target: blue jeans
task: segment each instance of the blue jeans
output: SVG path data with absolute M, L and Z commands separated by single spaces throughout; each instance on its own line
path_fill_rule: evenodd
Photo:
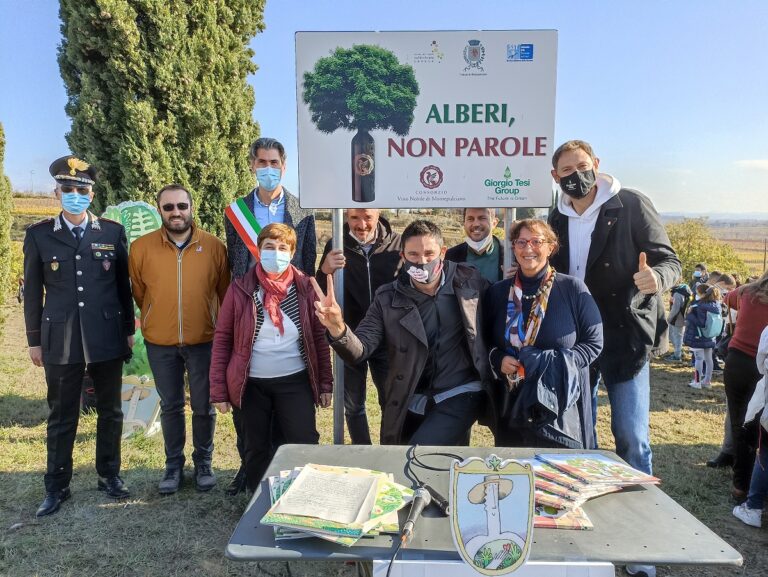
M 606 386 L 611 408 L 611 428 L 615 441 L 616 453 L 633 467 L 648 474 L 652 474 L 652 455 L 649 436 L 650 385 L 649 372 L 649 365 L 647 361 L 639 372 L 627 381 Z M 597 406 L 597 385 L 593 389 L 593 419 L 596 420 Z
M 192 418 L 193 461 L 196 465 L 203 463 L 210 464 L 214 447 L 215 411 L 209 401 L 210 397 L 209 375 L 212 343 L 177 346 L 166 346 L 156 345 L 145 341 L 148 359 L 153 375 L 157 392 L 161 400 L 161 423 L 164 441 L 166 458 L 166 468 L 183 468 L 185 461 L 184 450 L 186 434 L 185 429 L 185 371 L 188 377 Z
M 680 358 L 682 353 L 683 337 L 684 327 L 678 327 L 673 325 L 669 325 L 669 338 L 673 345 L 674 351 L 673 355 L 677 358 Z
M 747 506 L 752 509 L 763 509 L 764 507 L 766 496 L 768 496 L 768 433 L 760 426 L 760 432 L 761 438 L 760 443 L 760 447 L 756 457 L 749 489 L 747 501 Z

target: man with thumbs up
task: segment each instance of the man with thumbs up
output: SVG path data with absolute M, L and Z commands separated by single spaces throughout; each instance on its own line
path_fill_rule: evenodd
M 666 322 L 661 294 L 672 286 L 681 273 L 681 266 L 657 213 L 650 200 L 635 190 L 623 188 L 615 177 L 598 172 L 599 160 L 588 143 L 574 139 L 560 146 L 554 153 L 552 175 L 563 193 L 549 219 L 560 240 L 561 250 L 550 261 L 556 270 L 583 279 L 590 290 L 601 313 L 604 332 L 604 349 L 593 367 L 593 406 L 595 410 L 598 373 L 608 392 L 611 406 L 612 428 L 618 454 L 636 469 L 652 474 L 652 456 L 649 438 L 649 355 L 665 341 Z
M 593 419 L 597 412 L 597 382 L 601 379 L 607 390 L 611 407 L 611 427 L 618 455 L 639 470 L 652 474 L 652 454 L 649 435 L 650 388 L 649 371 L 649 355 L 666 348 L 666 321 L 661 294 L 672 286 L 681 273 L 681 264 L 672 248 L 667 234 L 651 201 L 636 190 L 623 188 L 615 177 L 598 172 L 599 160 L 588 143 L 576 139 L 562 144 L 553 155 L 551 173 L 563 193 L 548 220 L 557 234 L 561 245 L 559 252 L 550 258 L 550 263 L 559 271 L 583 279 L 597 303 L 603 321 L 604 349 L 592 367 Z M 656 577 L 655 567 L 651 565 L 626 565 L 627 574 L 641 577 Z

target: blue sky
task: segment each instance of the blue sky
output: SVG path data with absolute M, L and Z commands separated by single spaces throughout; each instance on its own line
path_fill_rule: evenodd
M 294 33 L 299 30 L 442 30 L 557 29 L 559 33 L 555 143 L 576 137 L 590 141 L 601 160 L 601 169 L 651 197 L 660 211 L 753 212 L 768 210 L 768 82 L 764 62 L 768 47 L 768 1 L 612 1 L 520 0 L 430 1 L 268 0 L 265 16 L 267 29 L 251 42 L 259 70 L 250 80 L 256 91 L 255 119 L 260 123 L 263 135 L 282 139 L 290 155 L 286 187 L 297 189 L 297 172 Z M 0 0 L 0 121 L 4 125 L 7 141 L 5 169 L 17 189 L 49 190 L 52 182 L 46 170 L 51 160 L 68 152 L 65 136 L 70 124 L 64 112 L 66 97 L 55 57 L 60 39 L 57 2 L 50 0 Z

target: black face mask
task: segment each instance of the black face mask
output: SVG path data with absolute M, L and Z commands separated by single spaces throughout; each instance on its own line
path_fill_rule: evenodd
M 580 199 L 586 197 L 596 182 L 596 175 L 594 169 L 584 171 L 575 171 L 571 174 L 561 178 L 559 184 L 562 191 L 569 196 L 576 199 Z
M 442 271 L 443 267 L 443 262 L 441 258 L 437 258 L 430 262 L 425 264 L 414 263 L 404 258 L 403 271 L 412 279 L 416 282 L 424 284 L 428 284 L 434 281 Z

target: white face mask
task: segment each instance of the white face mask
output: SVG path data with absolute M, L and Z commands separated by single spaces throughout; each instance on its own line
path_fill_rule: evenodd
M 465 241 L 472 250 L 478 254 L 482 254 L 488 250 L 492 246 L 493 240 L 493 236 L 494 235 L 490 234 L 483 239 L 479 241 L 475 241 L 468 237 L 465 237 Z

